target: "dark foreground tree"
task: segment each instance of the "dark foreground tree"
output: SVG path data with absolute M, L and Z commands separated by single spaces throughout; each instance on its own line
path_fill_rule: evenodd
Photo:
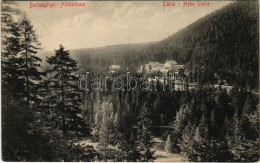
M 12 95 L 12 96 L 18 100 L 23 96 L 24 83 L 24 79 L 19 77 L 21 74 L 21 60 L 18 55 L 21 51 L 20 46 L 20 39 L 21 41 L 19 30 L 19 22 L 14 20 L 14 17 L 18 17 L 18 14 L 22 13 L 20 12 L 22 11 L 10 6 L 16 6 L 15 2 L 3 2 L 2 5 L 2 9 L 1 14 L 2 12 L 1 23 L 1 62 L 2 74 L 1 78 L 2 84 L 2 91 L 6 91 L 8 90 Z M 19 90 L 21 91 L 16 91 Z
M 150 118 L 150 111 L 146 105 L 145 105 L 143 106 L 142 106 L 139 117 L 138 128 L 138 132 L 137 136 L 139 143 L 139 149 L 141 154 L 141 158 L 140 161 L 145 162 L 153 161 L 155 159 L 154 155 L 154 151 L 151 151 L 152 143 L 153 145 L 152 140 L 153 138 L 151 133 L 150 128 L 152 122 Z
M 43 73 L 39 71 L 40 64 L 41 60 L 37 55 L 37 51 L 41 49 L 39 41 L 32 24 L 31 23 L 30 19 L 25 15 L 23 15 L 19 23 L 19 31 L 21 39 L 21 43 L 20 48 L 21 52 L 21 56 L 20 58 L 22 62 L 21 65 L 21 72 L 20 76 L 24 78 L 25 80 L 25 92 L 24 96 L 26 97 L 26 103 L 29 108 L 34 107 L 36 107 L 36 104 L 39 103 L 38 94 L 37 96 L 40 80 L 41 82 Z
M 77 86 L 77 77 L 73 74 L 77 69 L 77 62 L 70 57 L 69 51 L 65 51 L 63 46 L 61 44 L 59 50 L 55 50 L 55 56 L 48 58 L 47 56 L 47 63 L 49 63 L 52 69 L 47 70 L 48 78 L 45 92 L 48 96 L 43 106 L 48 108 L 50 116 L 46 116 L 45 122 L 53 122 L 49 123 L 49 127 L 50 133 L 53 137 L 53 144 L 57 143 L 55 151 L 61 160 L 70 161 L 90 161 L 95 157 L 95 153 L 92 148 L 85 148 L 84 150 L 80 150 L 80 148 L 73 147 L 82 138 L 86 138 L 90 137 L 90 129 L 84 119 L 81 108 L 82 102 L 80 95 L 80 91 Z M 80 157 L 75 156 L 71 159 L 72 154 L 77 155 L 77 153 Z M 82 152 L 86 152 L 84 157 L 82 156 Z M 87 158 L 87 160 L 80 160 L 83 158 Z M 68 148 L 68 146 L 72 146 L 73 148 Z M 88 149 L 88 152 L 84 151 Z
M 48 137 L 44 136 L 41 129 L 37 128 L 35 124 L 37 111 L 33 109 L 39 101 L 36 97 L 38 85 L 42 75 L 38 70 L 40 60 L 35 56 L 38 48 L 38 40 L 29 19 L 24 15 L 20 18 L 21 11 L 15 8 L 15 3 L 11 2 L 3 2 L 2 9 L 2 51 L 2 110 L 2 134 L 3 159 L 6 161 L 47 161 L 51 160 L 50 147 L 48 143 L 49 141 Z M 30 86 L 32 91 L 28 92 Z M 14 17 L 19 18 L 17 21 Z M 31 50 L 35 47 L 34 51 Z M 27 48 L 27 54 L 25 51 Z M 30 98 L 30 104 L 28 101 Z

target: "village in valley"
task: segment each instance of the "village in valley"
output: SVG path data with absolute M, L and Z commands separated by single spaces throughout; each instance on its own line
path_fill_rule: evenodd
M 149 82 L 159 82 L 162 84 L 169 84 L 169 79 L 175 81 L 170 84 L 174 84 L 174 90 L 183 91 L 187 89 L 191 90 L 196 88 L 197 90 L 198 86 L 197 82 L 193 82 L 190 78 L 191 74 L 192 74 L 192 70 L 189 70 L 185 65 L 179 64 L 174 60 L 166 60 L 166 62 L 165 63 L 153 62 L 149 62 L 145 64 L 140 65 L 136 70 L 136 72 L 145 78 Z M 219 87 L 227 89 L 229 93 L 233 86 L 229 86 L 226 80 L 221 80 L 217 74 L 215 74 L 216 82 L 213 87 Z M 114 64 L 112 64 L 109 68 L 108 74 L 113 75 L 117 75 L 118 72 L 122 69 L 123 69 L 123 66 Z
M 163 64 L 164 63 L 154 62 L 150 62 L 146 64 L 140 65 L 137 69 L 137 73 L 141 74 L 144 78 L 146 78 L 148 82 L 155 82 L 159 81 L 163 84 L 169 84 L 169 79 L 174 80 L 174 89 L 177 90 L 185 90 L 186 86 L 186 77 L 188 74 L 188 70 L 184 68 L 186 67 L 184 65 L 180 65 L 174 60 L 168 60 Z M 121 65 L 111 65 L 109 68 L 109 74 L 113 74 L 119 71 L 121 67 Z

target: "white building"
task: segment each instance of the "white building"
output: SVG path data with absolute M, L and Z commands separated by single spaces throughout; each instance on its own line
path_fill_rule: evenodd
M 166 68 L 170 69 L 176 65 L 177 65 L 177 62 L 174 60 L 167 60 L 165 64 L 164 64 Z
M 172 71 L 178 72 L 181 68 L 184 68 L 184 65 L 178 65 L 176 61 L 174 60 L 167 60 L 166 63 L 163 64 L 158 62 L 150 62 L 147 64 L 141 65 L 138 69 L 137 71 L 140 73 L 148 73 L 148 74 L 150 73 L 161 72 L 164 76 L 168 74 L 167 73 L 171 70 Z
M 122 66 L 118 65 L 112 65 L 108 68 L 111 70 L 117 70 Z
M 110 72 L 109 70 L 109 73 L 113 73 L 119 70 L 121 66 L 119 65 L 111 65 L 109 68 Z

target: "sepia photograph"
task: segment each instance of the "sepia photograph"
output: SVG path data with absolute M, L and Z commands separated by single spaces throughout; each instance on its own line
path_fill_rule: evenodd
M 181 1 L 158 0 L 152 1 L 120 1 L 54 0 L 21 0 L 15 1 L 1 0 L 1 160 L 9 162 L 256 162 L 260 161 L 259 120 L 260 108 L 259 99 L 259 0 Z

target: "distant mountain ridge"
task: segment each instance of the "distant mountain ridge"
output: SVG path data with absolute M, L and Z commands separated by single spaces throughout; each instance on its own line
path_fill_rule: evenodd
M 69 50 L 73 58 L 74 57 L 76 60 L 78 56 L 92 54 L 94 53 L 97 54 L 109 53 L 107 52 L 114 53 L 118 53 L 131 50 L 139 50 L 147 47 L 150 45 L 157 43 L 158 42 L 150 42 L 146 43 L 134 43 L 124 44 L 110 45 L 98 47 L 90 48 L 69 49 L 66 50 Z M 54 53 L 54 49 L 53 51 L 49 50 L 46 51 L 42 50 L 44 51 L 39 51 L 38 56 L 42 58 L 43 59 L 47 56 L 52 56 Z

